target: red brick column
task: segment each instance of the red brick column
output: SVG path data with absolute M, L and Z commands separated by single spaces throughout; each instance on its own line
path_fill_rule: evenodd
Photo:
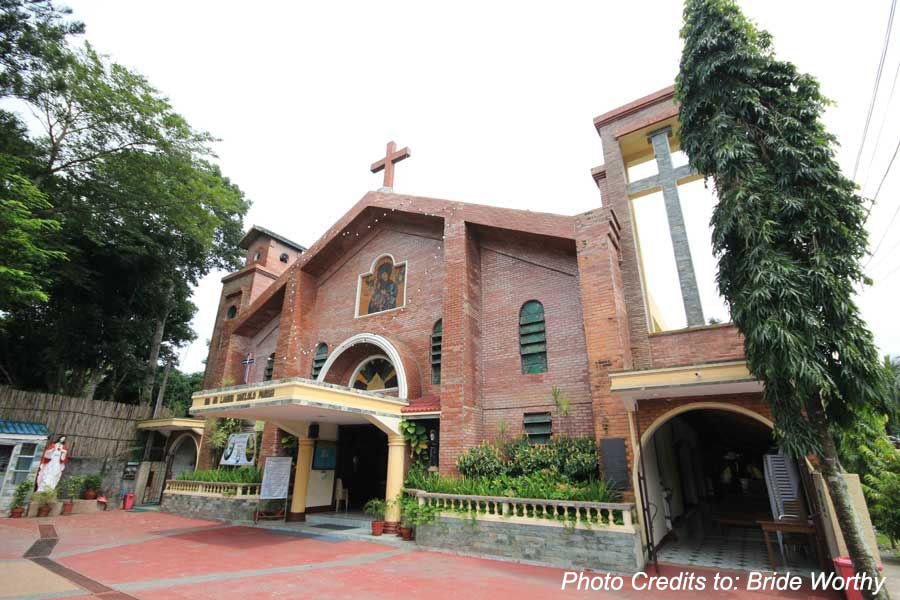
M 310 377 L 311 373 L 315 342 L 312 336 L 314 329 L 311 316 L 315 306 L 317 289 L 316 277 L 296 268 L 286 286 L 279 330 L 279 336 L 276 348 L 276 360 L 273 372 L 273 379 L 293 377 Z
M 626 440 L 626 452 L 630 465 L 633 454 L 630 444 L 628 416 L 621 400 L 610 392 L 609 371 L 631 369 L 632 363 L 629 322 L 629 315 L 626 305 L 625 287 L 622 281 L 619 224 L 614 213 L 608 209 L 598 209 L 579 216 L 576 225 L 576 231 L 580 290 L 582 301 L 595 435 L 598 442 L 605 438 L 622 438 Z
M 462 220 L 445 220 L 444 241 L 445 280 L 444 291 L 442 356 L 440 472 L 445 473 L 456 473 L 456 460 L 464 449 L 476 445 L 481 441 L 482 427 L 481 404 L 479 400 L 481 299 L 480 252 L 473 234 Z

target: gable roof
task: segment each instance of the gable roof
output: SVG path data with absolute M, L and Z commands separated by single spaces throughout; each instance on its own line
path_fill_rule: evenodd
M 284 237 L 270 230 L 254 224 L 247 232 L 241 240 L 239 246 L 245 249 L 249 249 L 250 245 L 259 237 L 263 236 L 267 236 L 301 252 L 308 250 L 303 246 Z
M 328 251 L 351 239 L 344 240 L 344 232 L 367 211 L 380 210 L 386 213 L 405 214 L 425 219 L 452 219 L 472 224 L 541 236 L 573 240 L 575 233 L 576 217 L 557 214 L 499 207 L 386 192 L 368 192 L 316 241 L 287 269 L 235 320 L 232 331 L 246 335 L 245 322 L 251 329 L 260 323 L 261 319 L 256 314 L 258 309 L 266 305 L 277 294 L 283 292 L 286 283 L 296 275 L 297 270 L 312 271 L 312 265 L 320 255 L 327 256 Z

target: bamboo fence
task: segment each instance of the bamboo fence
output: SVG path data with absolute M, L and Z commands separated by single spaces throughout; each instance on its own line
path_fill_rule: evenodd
M 81 458 L 108 458 L 129 456 L 137 442 L 137 421 L 149 418 L 153 407 L 24 391 L 0 385 L 0 419 L 36 422 L 46 425 L 49 431 L 51 440 L 55 440 L 56 436 L 65 435 L 70 456 Z

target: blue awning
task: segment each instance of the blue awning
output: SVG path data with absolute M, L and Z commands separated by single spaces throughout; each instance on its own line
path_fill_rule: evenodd
M 0 435 L 4 434 L 17 435 L 29 435 L 48 436 L 49 434 L 47 427 L 41 423 L 21 421 L 5 420 L 0 420 Z

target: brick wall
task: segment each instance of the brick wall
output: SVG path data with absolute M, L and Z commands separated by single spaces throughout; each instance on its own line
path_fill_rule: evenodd
M 505 235 L 482 233 L 480 237 L 482 288 L 482 371 L 484 375 L 481 392 L 485 439 L 496 437 L 499 424 L 504 422 L 511 436 L 523 434 L 523 415 L 527 412 L 552 412 L 554 432 L 572 435 L 592 435 L 593 428 L 584 331 L 574 241 L 567 247 L 539 246 L 527 238 L 515 240 Z M 522 374 L 518 328 L 519 310 L 529 299 L 543 303 L 546 327 L 548 369 L 545 373 Z M 550 392 L 556 385 L 568 396 L 572 413 L 566 418 L 558 418 Z
M 649 339 L 651 350 L 651 368 L 661 368 L 714 362 L 744 360 L 743 338 L 734 325 L 724 324 L 691 329 L 649 334 Z

